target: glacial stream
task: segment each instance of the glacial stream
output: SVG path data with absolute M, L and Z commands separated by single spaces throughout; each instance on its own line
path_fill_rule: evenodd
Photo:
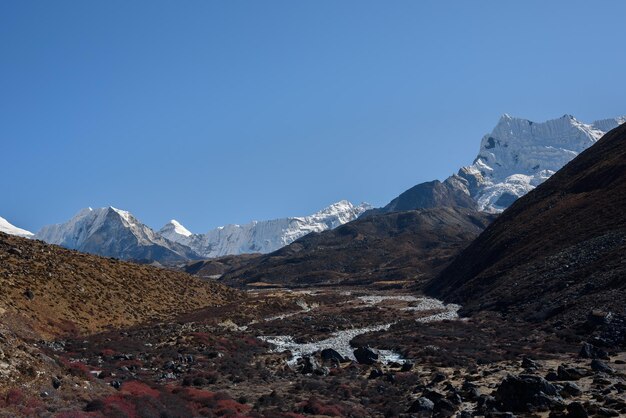
M 328 348 L 333 349 L 343 356 L 355 361 L 353 352 L 355 348 L 350 345 L 350 341 L 360 335 L 372 332 L 388 330 L 395 322 L 360 328 L 354 328 L 334 332 L 327 338 L 319 341 L 300 343 L 294 341 L 294 337 L 289 335 L 269 336 L 259 336 L 259 338 L 273 345 L 272 352 L 278 352 L 291 351 L 291 357 L 287 363 L 291 366 L 295 365 L 298 359 L 303 357 Z M 415 321 L 422 323 L 458 319 L 459 305 L 451 304 L 445 304 L 439 300 L 431 298 L 408 295 L 375 295 L 371 296 L 361 296 L 356 299 L 366 305 L 374 306 L 386 301 L 396 301 L 407 302 L 408 306 L 398 309 L 404 311 L 409 311 L 415 314 Z M 401 363 L 405 361 L 399 354 L 390 350 L 375 350 L 379 355 L 380 361 L 384 363 L 395 362 Z M 283 315 L 280 320 L 302 312 L 311 312 L 311 306 L 299 312 Z M 280 318 L 274 317 L 265 320 L 275 320 Z

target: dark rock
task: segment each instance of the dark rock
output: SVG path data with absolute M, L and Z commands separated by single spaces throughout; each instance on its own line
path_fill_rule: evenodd
M 336 350 L 329 348 L 325 349 L 323 349 L 320 354 L 323 362 L 333 362 L 333 361 L 341 363 L 345 361 L 344 357 L 339 354 Z
M 431 381 L 431 385 L 432 385 L 445 381 L 447 378 L 448 377 L 444 374 L 440 372 L 438 372 L 434 374 Z
M 552 371 L 548 373 L 545 378 L 548 381 L 557 381 L 559 380 L 559 376 L 554 372 Z
M 515 376 L 509 375 L 501 382 L 496 391 L 495 398 L 506 410 L 512 411 L 527 412 L 531 411 L 531 407 L 542 410 L 548 410 L 552 406 L 557 403 L 556 399 L 550 398 L 557 396 L 557 392 L 556 387 L 544 379 L 538 376 L 525 375 Z
M 600 372 L 604 373 L 611 374 L 614 372 L 612 368 L 602 361 L 598 359 L 593 359 L 591 362 L 591 369 L 596 372 Z
M 362 364 L 371 365 L 375 364 L 378 360 L 379 357 L 377 353 L 376 353 L 368 347 L 360 347 L 354 350 L 354 355 L 358 363 Z
M 380 369 L 374 368 L 376 369 L 372 369 L 368 377 L 368 379 L 375 379 L 383 376 L 384 374 Z
M 594 326 L 609 324 L 613 316 L 611 312 L 607 312 L 600 310 L 593 310 L 588 314 L 587 321 L 588 323 Z
M 35 295 L 33 291 L 29 289 L 28 289 L 24 292 L 24 296 L 29 300 L 33 300 L 35 296 Z
M 579 402 L 571 402 L 567 407 L 568 414 L 568 418 L 587 418 L 588 414 L 583 405 Z
M 449 417 L 453 415 L 457 409 L 457 406 L 447 399 L 441 399 L 435 403 L 434 410 L 435 415 L 439 417 Z
M 609 360 L 609 354 L 604 350 L 589 343 L 585 342 L 581 348 L 580 353 L 579 351 L 579 356 L 583 358 L 594 359 L 600 359 Z
M 411 362 L 406 362 L 402 365 L 401 370 L 401 372 L 408 372 L 412 370 L 414 366 L 415 365 Z
M 436 390 L 430 389 L 426 389 L 425 391 L 424 389 L 422 396 L 427 398 L 434 402 L 436 402 L 440 400 L 445 398 L 445 394 L 442 393 Z
M 112 380 L 110 384 L 113 388 L 118 389 L 120 389 L 122 385 L 122 383 L 118 380 Z
M 429 399 L 424 397 L 420 397 L 412 404 L 407 412 L 410 413 L 416 413 L 425 416 L 429 416 L 433 413 L 434 407 L 434 403 Z
M 463 398 L 457 393 L 450 393 L 452 394 L 448 395 L 446 399 L 453 403 L 455 405 L 459 405 L 463 402 Z
M 572 397 L 577 396 L 582 394 L 582 390 L 574 383 L 570 382 L 565 382 L 567 383 L 564 383 L 562 388 L 559 392 L 562 397 Z
M 56 389 L 60 388 L 61 384 L 61 383 L 60 379 L 59 379 L 55 377 L 55 378 L 52 379 L 52 385 L 54 389 Z
M 559 365 L 557 369 L 558 380 L 569 381 L 573 381 L 578 380 L 586 376 L 588 374 L 585 370 L 573 367 L 563 365 Z
M 600 416 L 611 417 L 619 417 L 620 413 L 617 411 L 613 409 L 602 407 L 597 410 L 596 414 Z
M 298 371 L 302 374 L 312 374 L 316 372 L 316 370 L 320 369 L 320 366 L 314 358 L 310 356 L 305 356 L 298 360 Z
M 540 367 L 538 363 L 528 357 L 524 357 L 521 364 L 521 367 L 525 369 L 536 370 Z
M 14 255 L 18 256 L 22 255 L 22 250 L 16 247 L 12 247 L 8 249 L 8 253 Z

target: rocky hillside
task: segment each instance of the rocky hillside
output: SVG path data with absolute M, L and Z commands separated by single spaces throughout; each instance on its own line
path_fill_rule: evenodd
M 46 334 L 90 333 L 108 328 L 128 326 L 152 320 L 161 320 L 207 306 L 218 305 L 239 297 L 238 292 L 221 285 L 204 281 L 186 274 L 143 265 L 138 265 L 81 253 L 41 242 L 0 233 L 0 315 L 4 324 L 13 323 L 26 326 Z
M 464 305 L 464 312 L 469 313 L 479 310 L 496 310 L 506 314 L 530 320 L 565 319 L 569 321 L 583 320 L 590 311 L 595 310 L 598 315 L 623 314 L 626 294 L 626 126 L 622 125 L 610 132 L 532 192 L 517 201 L 507 210 L 445 270 L 426 287 L 427 292 Z
M 436 208 L 363 217 L 330 231 L 310 234 L 275 252 L 254 259 L 242 267 L 225 274 L 222 279 L 225 283 L 239 286 L 254 283 L 261 285 L 269 283 L 292 286 L 319 284 L 361 284 L 379 282 L 394 282 L 413 283 L 417 280 L 425 280 L 441 270 L 452 258 L 484 229 L 492 219 L 491 215 L 466 210 L 449 208 Z

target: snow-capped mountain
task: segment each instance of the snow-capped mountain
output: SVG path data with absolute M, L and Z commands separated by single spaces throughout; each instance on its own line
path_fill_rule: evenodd
M 254 253 L 269 253 L 289 244 L 299 238 L 312 232 L 319 232 L 337 227 L 355 219 L 371 207 L 369 204 L 363 203 L 357 206 L 343 199 L 312 215 L 304 217 L 293 217 L 264 221 L 256 221 L 243 225 L 227 225 L 210 231 L 204 234 L 192 234 L 179 223 L 174 220 L 164 226 L 159 233 L 168 239 L 187 246 L 203 257 L 210 258 L 233 254 Z
M 127 260 L 174 262 L 197 258 L 196 254 L 190 249 L 180 244 L 168 240 L 137 220 L 133 215 L 128 212 L 111 207 L 94 209 L 90 208 L 82 210 L 66 223 L 44 226 L 34 237 L 52 244 L 57 244 L 68 248 L 109 257 L 114 257 Z
M 579 121 L 570 115 L 540 123 L 536 123 L 525 119 L 515 118 L 505 114 L 500 119 L 493 131 L 482 138 L 479 153 L 472 165 L 461 168 L 457 175 L 445 180 L 460 187 L 476 201 L 479 210 L 499 212 L 505 209 L 517 199 L 530 191 L 543 182 L 580 153 L 592 145 L 608 131 L 618 126 L 626 121 L 624 117 L 602 120 L 587 124 Z
M 519 118 L 515 118 L 506 114 L 501 117 L 493 131 L 482 138 L 479 153 L 471 166 L 462 167 L 459 171 L 442 182 L 437 180 L 419 184 L 404 192 L 384 207 L 371 212 L 371 214 L 445 206 L 461 207 L 496 213 L 503 211 L 517 199 L 530 191 L 543 182 L 580 153 L 592 145 L 607 132 L 625 122 L 626 117 L 606 119 L 587 124 L 583 123 L 568 115 L 541 123 Z
M 3 232 L 7 234 L 19 236 L 29 238 L 33 237 L 34 234 L 29 231 L 17 227 L 8 222 L 5 218 L 0 217 L 0 232 Z

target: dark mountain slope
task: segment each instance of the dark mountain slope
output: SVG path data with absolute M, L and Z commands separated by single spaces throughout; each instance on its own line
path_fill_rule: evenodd
M 580 319 L 594 309 L 623 313 L 626 296 L 626 125 L 611 131 L 539 187 L 516 202 L 508 209 L 467 248 L 457 259 L 425 288 L 428 293 L 462 304 L 466 313 L 484 309 L 495 310 L 531 320 L 541 320 L 552 317 L 571 320 Z
M 452 180 L 449 179 L 443 182 L 437 180 L 421 183 L 412 187 L 401 194 L 384 207 L 367 211 L 363 216 L 370 216 L 376 214 L 442 207 L 452 207 L 476 210 L 476 203 L 471 196 L 466 193 Z M 457 176 L 450 179 L 457 179 Z
M 425 280 L 441 270 L 450 260 L 488 225 L 494 216 L 463 209 L 437 208 L 364 217 L 329 231 L 310 234 L 275 252 L 256 258 L 241 268 L 226 273 L 223 277 L 223 282 L 238 286 L 256 282 L 263 282 L 291 286 L 318 284 L 364 284 L 378 281 L 413 280 Z

